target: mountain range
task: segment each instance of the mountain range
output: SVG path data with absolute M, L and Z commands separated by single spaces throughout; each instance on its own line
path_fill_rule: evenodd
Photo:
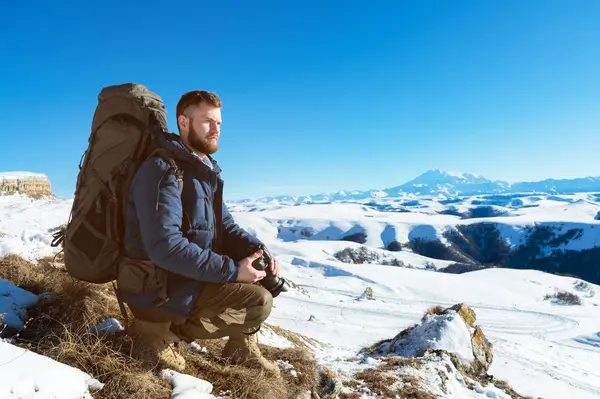
M 449 198 L 464 196 L 511 193 L 534 193 L 557 194 L 569 194 L 579 192 L 600 192 L 600 177 L 589 177 L 570 179 L 548 179 L 536 182 L 523 182 L 511 183 L 504 181 L 493 181 L 482 176 L 469 173 L 457 173 L 434 169 L 426 172 L 414 179 L 401 185 L 383 189 L 344 191 L 303 196 L 294 196 L 284 195 L 272 197 L 264 197 L 256 200 L 264 202 L 275 201 L 300 203 L 318 201 L 336 201 L 391 197 L 424 196 L 441 196 Z M 237 202 L 244 202 L 248 200 L 242 200 Z

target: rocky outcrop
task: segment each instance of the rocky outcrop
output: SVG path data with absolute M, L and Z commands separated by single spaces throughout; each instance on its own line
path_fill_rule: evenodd
M 479 327 L 475 326 L 476 316 L 475 312 L 463 302 L 446 309 L 440 308 L 436 311 L 424 316 L 422 322 L 401 332 L 393 339 L 380 342 L 374 349 L 373 354 L 391 354 L 406 357 L 421 357 L 430 351 L 443 351 L 451 354 L 457 361 L 457 367 L 462 367 L 477 374 L 482 374 L 488 371 L 493 359 L 493 347 Z
M 481 397 L 524 399 L 528 398 L 517 393 L 504 381 L 498 380 L 492 375 L 488 374 L 493 358 L 493 347 L 476 323 L 476 312 L 464 303 L 459 303 L 451 307 L 434 306 L 427 311 L 419 323 L 402 331 L 393 338 L 381 341 L 361 351 L 356 360 L 355 372 L 343 370 L 338 370 L 343 386 L 340 392 L 351 397 L 365 394 L 374 398 L 415 398 L 426 399 L 475 397 L 478 393 Z M 344 369 L 353 370 L 352 366 Z
M 0 172 L 0 195 L 21 194 L 25 194 L 32 197 L 37 198 L 48 195 L 53 195 L 51 189 L 50 179 L 46 176 L 42 174 L 37 174 L 26 172 L 14 172 L 4 173 Z

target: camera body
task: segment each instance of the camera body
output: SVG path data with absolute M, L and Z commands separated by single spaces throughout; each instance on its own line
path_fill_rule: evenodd
M 265 271 L 266 275 L 259 283 L 272 294 L 273 297 L 277 297 L 281 292 L 288 292 L 289 283 L 283 278 L 278 276 L 274 276 L 271 271 L 269 265 L 272 259 L 272 257 L 270 253 L 264 245 L 253 247 L 253 253 L 259 250 L 263 250 L 263 255 L 254 261 L 252 265 L 256 270 Z

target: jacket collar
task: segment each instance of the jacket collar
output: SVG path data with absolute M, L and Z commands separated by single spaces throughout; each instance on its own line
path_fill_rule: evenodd
M 212 170 L 194 154 L 191 148 L 181 140 L 180 136 L 172 133 L 166 133 L 161 137 L 159 139 L 159 143 L 164 147 L 171 151 L 176 159 L 193 165 L 203 171 L 205 171 L 210 174 L 216 174 L 218 177 L 222 171 L 217 162 L 209 154 L 207 156 L 213 166 Z

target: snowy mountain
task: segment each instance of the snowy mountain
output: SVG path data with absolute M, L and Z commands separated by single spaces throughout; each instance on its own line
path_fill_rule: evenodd
M 428 171 L 416 178 L 400 186 L 391 188 L 384 190 L 391 196 L 398 196 L 404 193 L 418 195 L 437 195 L 441 194 L 450 196 L 485 194 L 499 193 L 506 192 L 510 183 L 502 182 L 494 182 L 481 176 L 467 173 L 463 174 L 444 171 L 439 169 Z
M 469 196 L 487 194 L 522 193 L 569 194 L 585 192 L 600 192 L 600 177 L 590 177 L 570 179 L 549 179 L 538 182 L 525 182 L 511 183 L 504 181 L 493 181 L 479 175 L 468 173 L 457 173 L 436 169 L 430 170 L 410 181 L 398 186 L 382 189 L 343 191 L 302 196 L 290 196 L 286 195 L 265 197 L 251 201 L 293 203 L 330 202 L 391 197 L 397 198 L 428 195 L 433 196 L 441 196 L 449 198 L 461 196 Z M 248 202 L 252 200 L 239 200 L 231 202 L 236 203 Z
M 584 177 L 586 178 L 566 179 L 557 180 L 555 179 L 549 179 L 538 182 L 526 182 L 513 184 L 510 188 L 510 192 L 528 192 L 551 193 L 569 194 L 577 192 L 596 192 L 600 191 L 600 177 Z

